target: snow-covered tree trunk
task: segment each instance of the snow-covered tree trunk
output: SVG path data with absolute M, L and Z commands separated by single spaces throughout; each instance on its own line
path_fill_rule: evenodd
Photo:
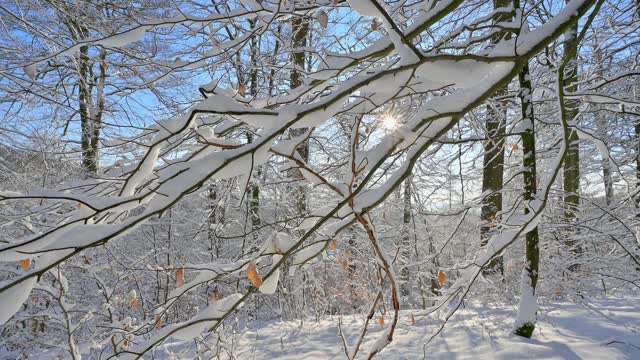
M 305 50 L 308 44 L 308 39 L 311 27 L 309 20 L 299 17 L 292 18 L 292 41 L 291 45 L 292 49 L 292 69 L 290 75 L 290 83 L 291 89 L 295 89 L 302 85 L 303 74 L 306 70 L 307 58 L 307 54 Z M 307 212 L 307 200 L 306 191 L 304 185 L 300 184 L 294 187 L 292 199 L 295 202 L 298 216 L 305 216 Z M 297 151 L 302 161 L 307 162 L 309 159 L 309 140 L 305 140 L 297 147 Z M 289 129 L 290 137 L 297 137 L 302 135 L 309 129 L 305 128 L 300 128 L 296 129 Z M 300 180 L 304 178 L 300 171 L 296 170 L 294 177 Z
M 252 179 L 249 180 L 250 184 L 249 190 L 250 194 L 249 209 L 251 220 L 251 226 L 254 233 L 254 237 L 258 237 L 261 223 L 260 210 L 260 186 L 259 184 L 262 173 L 262 166 L 256 166 L 253 170 Z M 256 36 L 251 37 L 249 52 L 250 51 L 250 96 L 255 99 L 259 95 L 258 80 L 258 58 L 260 54 L 259 42 Z M 249 143 L 253 141 L 253 135 L 251 132 L 247 132 L 247 140 Z M 249 19 L 250 28 L 255 30 L 255 21 Z
M 564 215 L 566 221 L 570 223 L 576 219 L 580 204 L 580 155 L 579 138 L 577 129 L 579 110 L 579 102 L 568 99 L 560 104 L 562 113 L 569 125 L 569 136 L 566 155 L 564 159 L 563 169 Z M 578 72 L 577 58 L 578 46 L 578 28 L 577 24 L 573 24 L 564 36 L 563 59 L 563 63 L 566 64 L 566 70 L 557 85 L 569 93 L 577 92 Z M 579 230 L 569 230 L 573 233 L 567 235 L 567 239 L 565 243 L 571 254 L 577 255 L 581 252 L 580 245 L 577 241 L 575 233 Z M 578 265 L 575 263 L 570 265 L 569 269 L 576 269 Z
M 634 126 L 634 138 L 636 145 L 636 150 L 635 148 L 636 154 L 635 158 L 636 164 L 636 188 L 640 188 L 640 120 L 637 120 Z M 636 194 L 635 199 L 636 208 L 640 209 L 640 196 Z M 640 211 L 638 210 L 636 216 L 640 218 Z
M 502 101 L 498 101 L 496 105 L 487 105 L 485 125 L 487 140 L 484 144 L 482 188 L 484 199 L 481 209 L 481 219 L 483 223 L 480 230 L 481 246 L 487 246 L 492 231 L 500 220 L 499 215 L 502 210 L 503 205 L 504 159 L 504 150 L 506 126 L 506 107 Z M 502 257 L 497 255 L 485 269 L 485 275 L 496 273 L 502 274 L 504 270 Z M 510 6 L 511 0 L 493 0 L 494 9 Z M 494 21 L 498 23 L 510 20 L 511 14 L 499 14 Z M 495 91 L 495 96 L 501 97 L 507 94 L 506 86 Z M 501 40 L 502 34 L 493 37 L 492 42 L 497 43 Z M 507 34 L 506 39 L 511 37 Z
M 525 65 L 519 75 L 520 90 L 518 94 L 521 104 L 522 120 L 524 124 L 521 137 L 523 148 L 523 171 L 525 210 L 525 215 L 533 211 L 529 208 L 537 199 L 537 178 L 535 128 L 535 120 L 533 100 L 533 88 L 531 84 L 529 66 Z M 535 328 L 537 311 L 536 290 L 539 273 L 539 242 L 538 227 L 536 226 L 525 234 L 525 245 L 526 251 L 524 268 L 521 276 L 520 299 L 515 328 L 515 333 L 530 339 Z
M 563 174 L 563 183 L 565 212 L 565 216 L 568 221 L 572 221 L 577 215 L 578 208 L 580 203 L 580 165 L 579 138 L 577 130 L 573 127 L 577 125 L 579 110 L 578 108 L 579 104 L 576 100 L 567 100 L 563 105 L 566 110 L 566 115 L 571 127 L 567 155 L 564 161 Z M 564 46 L 564 61 L 568 63 L 567 72 L 563 83 L 558 86 L 564 86 L 567 92 L 571 93 L 577 91 L 578 73 L 577 59 L 578 43 L 577 38 L 578 27 L 576 23 L 565 33 Z
M 94 66 L 96 62 L 91 58 L 89 45 L 82 45 L 79 50 L 77 58 L 78 94 L 78 112 L 80 117 L 82 161 L 83 172 L 88 176 L 97 174 L 99 167 L 99 150 L 102 121 L 105 105 L 105 89 L 107 74 L 106 49 L 99 50 L 98 62 L 99 74 L 95 74 Z M 76 41 L 81 41 L 89 37 L 89 30 L 82 19 L 72 19 L 66 14 L 61 14 L 69 29 L 72 38 Z M 94 88 L 96 92 L 94 99 Z
M 403 203 L 403 231 L 401 243 L 400 245 L 402 250 L 402 257 L 404 262 L 401 274 L 401 295 L 406 298 L 410 295 L 411 291 L 410 273 L 408 265 L 410 263 L 411 251 L 411 233 L 410 228 L 412 219 L 411 188 L 411 178 L 409 177 L 404 181 L 403 188 L 403 195 L 402 199 Z

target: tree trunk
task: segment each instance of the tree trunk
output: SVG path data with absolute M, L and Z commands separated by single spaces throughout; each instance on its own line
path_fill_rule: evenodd
M 601 162 L 602 166 L 603 181 L 605 192 L 605 201 L 608 206 L 613 203 L 613 186 L 611 164 L 609 157 L 605 156 L 605 154 L 601 154 L 602 158 Z M 595 123 L 598 136 L 606 145 L 608 136 L 606 114 L 601 110 L 604 110 L 602 106 L 595 104 Z M 604 63 L 602 57 L 601 49 L 596 49 L 594 52 L 595 62 L 598 67 L 595 74 L 598 77 L 603 77 L 602 67 Z
M 83 172 L 87 175 L 97 174 L 98 164 L 98 153 L 97 149 L 100 129 L 94 118 L 94 112 L 92 108 L 92 72 L 90 60 L 88 52 L 88 46 L 82 46 L 80 49 L 78 69 L 79 79 L 78 83 L 79 93 L 79 110 L 81 125 L 81 138 L 82 162 Z
M 577 131 L 572 127 L 570 131 L 567 153 L 564 160 L 563 175 L 564 179 L 563 186 L 564 193 L 565 217 L 568 222 L 575 219 L 579 204 L 579 182 L 580 176 L 579 159 L 579 140 Z M 576 83 L 578 79 L 578 68 L 575 62 L 576 58 L 577 45 L 577 24 L 573 24 L 565 35 L 564 50 L 566 56 L 571 57 L 567 60 L 573 63 L 568 66 L 569 72 L 566 76 L 564 82 L 566 90 L 570 93 L 575 92 L 577 88 Z M 578 103 L 574 100 L 567 100 L 564 105 L 566 109 L 567 120 L 571 123 L 575 121 L 578 114 Z
M 504 150 L 505 120 L 496 112 L 488 109 L 486 125 L 489 140 L 484 144 L 483 175 L 482 187 L 483 193 L 488 193 L 483 202 L 481 210 L 481 218 L 483 222 L 481 229 L 481 245 L 486 246 L 491 236 L 492 230 L 499 221 L 499 213 L 502 209 L 502 194 L 504 166 Z M 485 270 L 485 274 L 503 272 L 502 258 L 498 256 L 491 261 Z M 504 94 L 505 90 L 501 89 L 497 94 Z
M 640 120 L 635 123 L 634 130 L 635 130 L 636 148 L 636 187 L 640 189 Z M 636 196 L 635 202 L 636 208 L 640 208 L 640 196 Z M 638 211 L 635 217 L 640 217 L 640 211 Z
M 106 51 L 102 49 L 99 56 L 100 64 L 100 72 L 98 76 L 94 76 L 93 66 L 96 64 L 91 60 L 89 53 L 89 45 L 80 46 L 78 58 L 78 107 L 80 118 L 81 140 L 81 147 L 82 155 L 81 162 L 83 173 L 87 176 L 95 175 L 99 167 L 99 142 L 103 116 L 105 105 L 105 97 L 104 90 L 106 83 L 107 74 Z M 88 29 L 83 25 L 73 20 L 65 20 L 65 24 L 70 28 L 72 39 L 79 41 L 88 37 Z M 95 102 L 93 96 L 93 89 L 97 84 L 97 93 Z
M 481 209 L 481 214 L 482 224 L 480 232 L 481 236 L 481 245 L 486 246 L 491 236 L 491 231 L 499 221 L 499 213 L 502 209 L 502 194 L 504 167 L 504 140 L 506 128 L 506 107 L 498 106 L 497 110 L 490 106 L 487 106 L 486 123 L 486 128 L 488 140 L 484 143 L 483 175 L 482 190 L 486 194 Z M 496 256 L 488 265 L 484 272 L 485 275 L 497 273 L 503 274 L 503 261 L 501 256 Z M 511 0 L 494 0 L 494 8 L 510 6 Z M 511 16 L 507 14 L 503 14 L 496 17 L 495 22 L 508 21 Z M 497 90 L 495 96 L 504 96 L 507 92 L 506 87 Z M 497 43 L 500 39 L 500 34 L 492 39 L 492 43 Z M 507 33 L 506 38 L 511 37 Z
M 411 182 L 409 177 L 404 181 L 403 204 L 403 230 L 401 247 L 403 264 L 404 265 L 401 271 L 401 295 L 405 297 L 409 296 L 411 287 L 409 283 L 410 278 L 409 273 L 408 263 L 410 263 L 411 237 L 410 227 L 412 216 L 411 210 L 412 206 L 411 199 Z
M 213 261 L 220 258 L 221 241 L 217 236 L 216 231 L 219 224 L 224 223 L 224 207 L 219 207 L 221 190 L 219 188 L 219 184 L 211 184 L 208 189 L 209 205 L 208 228 L 208 236 L 210 247 L 211 260 Z
M 602 158 L 601 162 L 602 166 L 603 181 L 605 193 L 605 200 L 607 205 L 611 205 L 613 202 L 613 195 L 614 197 L 611 163 L 609 158 L 602 153 Z M 604 142 L 606 143 L 607 132 L 606 119 L 600 111 L 596 111 L 596 124 L 599 135 Z
M 309 22 L 299 17 L 295 17 L 292 21 L 292 26 L 293 40 L 292 44 L 293 50 L 293 61 L 294 67 L 290 74 L 290 85 L 293 90 L 303 84 L 301 78 L 298 68 L 305 69 L 306 60 L 306 54 L 304 50 L 301 51 L 298 49 L 307 47 L 307 39 L 309 34 L 310 26 Z M 303 186 L 297 186 L 293 192 L 294 198 L 296 202 L 296 207 L 298 215 L 302 216 L 307 212 L 306 193 Z M 309 145 L 308 141 L 304 141 L 298 146 L 297 150 L 304 162 L 309 161 Z M 289 129 L 290 136 L 294 137 L 304 134 L 307 130 L 307 128 Z M 302 174 L 299 170 L 294 173 L 294 178 L 302 179 Z
M 262 168 L 259 166 L 252 170 L 257 174 L 251 180 L 249 208 L 251 219 L 252 231 L 254 231 L 254 237 L 259 236 L 257 231 L 261 224 L 261 220 L 259 212 L 260 200 L 260 185 L 255 183 L 261 178 Z M 257 97 L 258 93 L 258 66 L 257 62 L 259 50 L 257 39 L 254 35 L 251 39 L 250 52 L 250 67 L 250 78 L 251 84 L 250 93 L 253 98 Z M 252 142 L 253 138 L 253 134 L 247 131 L 247 138 L 248 142 Z M 255 26 L 255 20 L 249 20 L 252 30 Z
M 569 135 L 567 141 L 567 151 L 564 159 L 563 168 L 564 216 L 567 223 L 573 222 L 577 216 L 580 203 L 579 193 L 580 177 L 580 170 L 579 139 L 577 131 L 575 129 L 578 113 L 578 101 L 566 99 L 562 105 L 561 113 L 569 125 Z M 570 27 L 565 34 L 564 49 L 564 61 L 567 71 L 563 72 L 563 77 L 557 86 L 563 87 L 564 91 L 571 93 L 577 91 L 578 69 L 576 61 L 578 42 L 577 36 L 578 28 L 576 23 Z M 566 246 L 573 255 L 577 257 L 582 251 L 576 241 L 577 235 L 568 233 L 564 242 Z M 575 262 L 569 266 L 569 270 L 576 271 L 578 266 Z
M 521 296 L 516 323 L 515 333 L 526 338 L 530 338 L 535 328 L 537 308 L 535 295 L 538 278 L 539 260 L 539 243 L 538 228 L 536 227 L 525 234 L 526 248 L 526 259 L 521 280 Z M 519 75 L 521 109 L 523 120 L 525 124 L 524 130 L 521 136 L 523 147 L 523 158 L 524 198 L 527 205 L 536 198 L 537 188 L 534 115 L 532 99 L 533 95 L 528 64 L 522 70 Z M 526 206 L 524 213 L 529 214 L 531 210 Z

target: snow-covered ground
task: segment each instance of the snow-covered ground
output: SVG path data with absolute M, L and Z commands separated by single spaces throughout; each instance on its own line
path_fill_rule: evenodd
M 622 298 L 611 298 L 594 302 L 587 306 L 565 303 L 560 303 L 544 306 L 539 316 L 539 324 L 532 339 L 525 339 L 509 334 L 515 314 L 515 309 L 489 309 L 478 306 L 471 306 L 458 312 L 439 335 L 427 347 L 423 346 L 438 324 L 433 318 L 425 318 L 412 325 L 410 311 L 404 310 L 393 343 L 377 356 L 382 359 L 413 359 L 425 357 L 431 359 L 640 359 L 640 296 L 626 296 Z M 336 359 L 345 358 L 343 345 L 338 330 L 338 317 L 334 316 L 317 322 L 313 320 L 284 322 L 276 321 L 253 324 L 237 335 L 226 339 L 238 359 Z M 193 355 L 194 342 L 183 343 L 171 342 L 157 350 L 155 355 L 160 358 L 183 358 Z M 355 341 L 363 321 L 363 316 L 342 316 L 343 330 L 350 341 Z M 370 330 L 358 358 L 364 358 L 371 343 L 381 336 L 383 330 L 377 314 L 370 324 Z

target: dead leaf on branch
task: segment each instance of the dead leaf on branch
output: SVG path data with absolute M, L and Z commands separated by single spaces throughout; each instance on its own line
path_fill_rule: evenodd
M 21 266 L 22 270 L 28 270 L 30 268 L 31 260 L 30 258 L 26 258 L 26 259 L 21 260 Z
M 181 267 L 176 270 L 176 288 L 182 287 L 185 283 L 185 281 L 184 272 L 185 272 L 183 267 Z
M 383 24 L 376 18 L 374 18 L 371 23 L 371 30 L 373 31 L 377 31 L 380 27 Z
M 438 275 L 438 281 L 441 287 L 442 286 L 445 284 L 446 280 L 446 274 L 442 271 L 440 271 Z
M 243 84 L 240 84 L 238 88 L 238 93 L 243 96 L 245 95 L 247 90 L 247 86 Z
M 348 267 L 348 261 L 347 263 L 346 259 L 342 259 L 341 257 L 338 257 L 338 262 L 341 266 L 344 271 L 346 271 Z
M 253 261 L 249 263 L 247 270 L 247 276 L 248 278 L 255 287 L 259 288 L 263 283 L 262 279 L 257 270 L 257 266 L 256 265 Z

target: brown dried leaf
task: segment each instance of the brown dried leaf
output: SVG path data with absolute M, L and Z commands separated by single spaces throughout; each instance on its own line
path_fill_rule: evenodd
M 382 24 L 381 23 L 377 18 L 374 18 L 372 21 L 371 26 L 371 30 L 375 31 L 379 29 Z
M 338 259 L 338 263 L 341 265 L 342 269 L 346 271 L 348 267 L 348 263 L 345 259 L 339 258 Z
M 155 327 L 156 329 L 160 329 L 162 326 L 162 320 L 161 315 L 157 314 L 155 318 Z
M 380 316 L 379 321 L 379 323 L 381 327 L 385 327 L 385 321 L 383 316 Z
M 130 299 L 130 302 L 133 307 L 138 307 L 140 306 L 139 302 L 135 299 Z
M 176 286 L 177 288 L 182 287 L 185 283 L 185 279 L 184 275 L 185 272 L 183 267 L 181 267 L 176 270 Z
M 31 260 L 30 258 L 26 258 L 26 259 L 21 260 L 21 264 L 20 264 L 22 269 L 26 271 L 27 270 L 30 268 Z
M 247 270 L 247 276 L 248 278 L 255 287 L 259 288 L 263 283 L 262 279 L 257 270 L 257 266 L 256 265 L 253 261 L 249 263 Z
M 446 274 L 442 271 L 440 271 L 438 275 L 438 281 L 441 287 L 442 286 L 445 284 L 446 280 Z
M 336 248 L 337 250 L 337 242 L 335 240 L 331 240 L 329 244 L 331 248 L 335 250 Z
M 243 84 L 240 84 L 238 88 L 238 93 L 243 96 L 245 95 L 247 90 L 247 86 Z

